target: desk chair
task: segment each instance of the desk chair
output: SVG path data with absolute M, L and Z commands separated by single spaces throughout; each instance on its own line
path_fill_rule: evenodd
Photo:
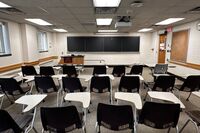
M 12 118 L 8 112 L 4 110 L 0 110 L 0 132 L 8 131 L 11 130 L 15 133 L 26 133 L 26 129 L 25 131 L 26 128 L 30 123 L 32 119 L 33 118 L 28 116 L 25 118 L 26 117 L 21 118 L 21 117 L 17 120 L 19 121 L 16 121 Z M 36 129 L 33 126 L 34 131 L 37 133 Z
M 104 74 L 106 74 L 106 66 L 94 66 L 93 73 L 93 75 Z
M 187 77 L 184 82 L 180 87 L 180 85 L 176 85 L 175 88 L 177 88 L 178 91 L 190 92 L 189 96 L 187 97 L 186 101 L 189 101 L 189 99 L 193 91 L 199 91 L 200 89 L 200 75 L 191 75 Z M 180 98 L 180 92 L 179 94 L 179 100 Z
M 74 130 L 74 129 L 78 129 L 82 128 L 83 132 L 86 132 L 85 124 L 83 122 L 81 117 L 80 117 L 76 107 L 74 106 L 69 106 L 67 107 L 53 107 L 49 108 L 45 107 L 41 107 L 40 112 L 41 110 L 41 119 L 43 128 L 43 132 L 46 131 L 52 132 L 63 133 Z
M 103 76 L 99 77 L 97 76 L 93 76 L 91 80 L 90 87 L 90 91 L 93 92 L 102 93 L 106 92 L 110 92 L 110 102 L 112 102 L 112 93 L 110 79 L 108 76 Z
M 113 69 L 112 75 L 116 77 L 120 77 L 124 75 L 125 75 L 125 66 L 124 65 L 120 65 L 118 66 L 114 66 Z
M 46 93 L 53 92 L 57 92 L 58 90 L 52 78 L 53 77 L 47 76 L 35 76 L 35 84 L 36 88 L 39 93 Z
M 143 69 L 143 65 L 133 65 L 129 74 L 134 74 L 139 75 L 137 74 L 142 75 Z
M 78 92 L 76 91 L 83 92 L 88 88 L 86 87 L 81 85 L 80 79 L 75 77 L 62 77 L 62 87 L 64 92 L 63 91 L 63 93 L 61 93 L 62 98 L 61 102 L 61 106 L 62 105 L 64 97 L 64 93 L 65 92 L 67 93 Z
M 37 75 L 37 73 L 34 67 L 35 66 L 21 66 L 21 68 L 23 76 L 33 75 Z
M 70 66 L 64 65 L 62 66 L 63 70 L 63 74 L 67 74 L 69 78 L 70 77 L 77 77 L 78 76 L 75 66 Z
M 140 80 L 138 76 L 122 76 L 119 84 L 119 89 L 117 90 L 122 91 L 131 92 L 135 92 L 139 93 L 140 84 Z
M 10 95 L 13 97 L 14 101 L 15 100 L 15 96 L 22 95 L 23 95 L 29 92 L 30 91 L 30 87 L 24 87 L 22 88 L 14 78 L 0 78 L 0 86 L 3 92 L 11 103 L 13 103 L 13 101 L 7 96 Z
M 168 64 L 156 64 L 153 70 L 153 73 L 156 74 L 166 74 L 168 69 Z
M 142 109 L 141 113 L 139 117 L 139 124 L 144 124 L 147 126 L 158 129 L 168 129 L 168 133 L 169 133 L 171 128 L 176 128 L 176 132 L 178 133 L 178 126 L 177 124 L 179 119 L 180 111 L 180 104 L 173 104 L 159 103 L 149 102 L 145 102 L 145 103 Z
M 48 66 L 41 66 L 40 69 L 40 75 L 48 76 L 55 75 L 53 68 L 54 67 Z
M 64 91 L 67 92 L 71 92 L 69 93 L 77 91 L 83 92 L 88 88 L 83 86 L 82 86 L 79 78 L 73 77 L 62 77 L 62 82 L 63 86 L 62 86 Z
M 101 132 L 100 127 L 103 126 L 109 129 L 116 131 L 128 129 L 130 129 L 134 130 L 134 121 L 132 107 L 129 105 L 111 105 L 107 104 L 99 103 L 97 109 L 97 117 L 96 130 L 97 132 L 97 125 L 99 128 L 98 133 L 100 133 Z
M 174 87 L 175 81 L 175 76 L 172 76 L 168 75 L 170 76 L 158 76 L 158 77 L 153 85 L 153 86 L 152 88 L 152 84 L 146 84 L 146 85 L 148 88 L 148 90 L 153 91 L 161 91 L 165 92 L 172 91 Z M 147 92 L 145 98 L 144 100 L 146 100 L 147 94 Z

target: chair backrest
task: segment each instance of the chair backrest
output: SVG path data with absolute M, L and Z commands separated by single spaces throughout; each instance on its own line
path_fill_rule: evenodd
M 101 125 L 112 130 L 120 130 L 129 128 L 132 129 L 134 128 L 134 121 L 132 107 L 129 105 L 111 105 L 100 103 L 99 102 L 97 109 L 97 121 L 99 126 L 101 126 Z
M 14 133 L 22 133 L 23 131 L 19 126 L 10 115 L 7 111 L 3 110 L 0 110 L 0 132 L 7 131 L 5 130 L 12 129 Z
M 75 66 L 72 66 L 64 65 L 62 66 L 63 70 L 63 74 L 66 74 L 70 77 L 77 77 L 78 76 Z
M 55 75 L 53 68 L 54 67 L 48 66 L 41 66 L 40 69 L 40 75 L 44 75 L 48 76 L 51 75 Z
M 168 91 L 172 91 L 173 88 L 175 83 L 175 76 L 158 76 L 156 80 L 152 89 L 154 91 L 164 91 L 164 92 Z
M 165 129 L 171 127 L 176 127 L 177 124 L 179 119 L 180 111 L 180 104 L 173 104 L 159 103 L 149 102 L 145 102 L 145 104 L 143 106 L 139 119 L 139 123 L 144 124 L 151 127 L 159 129 Z
M 21 68 L 23 76 L 32 75 L 37 75 L 37 73 L 34 67 L 35 66 L 21 66 Z
M 168 64 L 156 64 L 154 68 L 154 72 L 152 73 L 157 74 L 163 74 L 167 73 L 168 68 Z
M 125 73 L 125 66 L 123 65 L 118 65 L 120 66 L 115 66 L 114 65 L 112 74 L 117 77 L 120 77 L 124 75 Z
M 65 133 L 66 131 L 70 131 L 76 128 L 80 128 L 82 127 L 82 123 L 77 110 L 75 106 L 70 106 L 66 107 L 41 107 L 40 111 L 41 115 L 41 119 L 43 127 L 45 131 L 51 131 L 59 133 Z
M 62 80 L 63 87 L 64 91 L 69 92 L 73 92 L 77 90 L 81 91 L 82 92 L 83 92 L 83 88 L 79 79 L 80 78 L 72 77 L 63 77 Z
M 200 75 L 191 75 L 189 76 L 185 79 L 185 80 L 183 84 L 179 90 L 182 91 L 188 91 L 189 92 L 196 91 L 200 90 Z
M 140 80 L 138 76 L 122 76 L 119 84 L 119 91 L 135 92 L 138 92 L 139 93 L 140 84 Z
M 52 77 L 48 76 L 35 76 L 35 85 L 38 92 L 42 92 L 41 91 L 45 93 L 48 93 L 48 90 L 51 89 L 53 89 L 56 93 L 57 89 L 53 80 Z
M 107 76 L 93 76 L 91 80 L 90 87 L 90 91 L 92 92 L 96 92 L 94 91 L 95 89 L 100 93 L 104 93 L 102 92 L 106 91 L 106 89 L 110 92 L 111 87 L 110 78 Z
M 130 74 L 138 74 L 142 75 L 143 69 L 143 65 L 133 65 L 131 69 Z
M 106 74 L 106 66 L 102 65 L 104 66 L 94 66 L 93 73 L 93 75 L 104 74 Z
M 3 92 L 6 92 L 11 95 L 15 95 L 13 94 L 15 91 L 19 91 L 21 93 L 19 94 L 24 94 L 24 92 L 20 86 L 14 78 L 0 78 L 0 85 Z

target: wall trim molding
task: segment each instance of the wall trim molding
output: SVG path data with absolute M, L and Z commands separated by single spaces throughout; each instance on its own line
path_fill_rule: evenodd
M 170 61 L 170 63 L 171 63 L 183 66 L 195 69 L 200 70 L 200 64 L 188 63 L 179 62 L 175 61 Z
M 20 68 L 22 65 L 38 65 L 40 63 L 52 60 L 57 59 L 58 59 L 58 56 L 49 56 L 51 57 L 40 58 L 40 59 L 36 61 L 24 62 L 10 65 L 6 66 L 0 67 L 0 73 L 1 73 L 9 71 Z

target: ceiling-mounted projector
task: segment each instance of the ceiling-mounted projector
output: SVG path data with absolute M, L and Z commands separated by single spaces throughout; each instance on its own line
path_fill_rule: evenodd
M 132 26 L 132 23 L 130 19 L 130 16 L 117 16 L 117 22 L 115 24 L 115 28 L 124 27 L 128 27 Z

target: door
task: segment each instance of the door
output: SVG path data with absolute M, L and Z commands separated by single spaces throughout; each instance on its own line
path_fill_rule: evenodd
M 165 34 L 161 35 L 160 34 L 159 39 L 158 54 L 158 63 L 165 63 L 166 48 L 166 41 L 167 35 Z

